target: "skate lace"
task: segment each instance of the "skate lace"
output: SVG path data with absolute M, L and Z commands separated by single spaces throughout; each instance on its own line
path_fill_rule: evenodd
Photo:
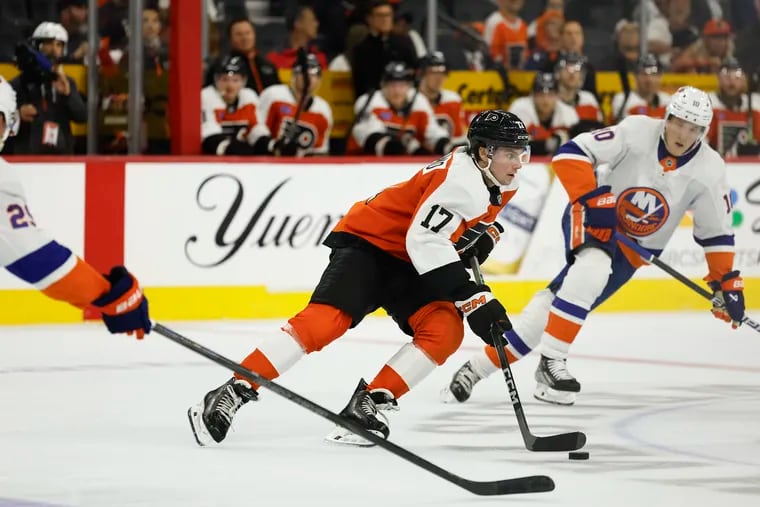
M 366 396 L 363 396 L 360 405 L 361 410 L 368 416 L 375 416 L 377 413 L 377 407 L 371 397 L 367 394 Z
M 480 381 L 480 376 L 475 373 L 467 362 L 457 373 L 457 377 L 456 381 L 463 385 L 469 391 L 479 379 Z
M 232 386 L 228 384 L 225 388 L 224 393 L 220 396 L 217 403 L 216 412 L 220 414 L 230 424 L 234 415 L 244 402 L 244 400 L 237 394 Z
M 572 380 L 574 379 L 567 369 L 565 361 L 560 359 L 548 359 L 547 364 L 549 371 L 554 378 L 560 380 Z

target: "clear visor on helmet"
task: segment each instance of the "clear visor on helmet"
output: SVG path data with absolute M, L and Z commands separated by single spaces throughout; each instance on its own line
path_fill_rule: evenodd
M 493 159 L 505 160 L 511 163 L 516 163 L 518 162 L 523 165 L 529 163 L 531 151 L 529 146 L 500 146 L 493 149 Z

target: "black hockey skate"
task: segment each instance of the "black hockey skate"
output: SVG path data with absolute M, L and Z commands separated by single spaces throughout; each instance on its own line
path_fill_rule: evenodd
M 471 361 L 468 361 L 459 368 L 454 375 L 449 385 L 441 391 L 441 400 L 447 403 L 454 401 L 463 402 L 467 401 L 471 395 L 474 385 L 484 378 L 473 369 Z
M 398 411 L 397 401 L 391 393 L 385 389 L 367 390 L 368 385 L 364 379 L 360 379 L 359 383 L 347 405 L 340 413 L 342 417 L 350 419 L 358 423 L 369 431 L 380 437 L 387 439 L 389 435 L 388 419 L 380 411 Z M 325 439 L 330 442 L 360 446 L 370 446 L 375 445 L 367 440 L 340 426 L 336 427 Z
M 542 355 L 539 364 L 535 373 L 535 378 L 537 386 L 533 396 L 538 400 L 550 403 L 562 405 L 570 405 L 574 404 L 576 397 L 576 393 L 580 392 L 581 384 L 568 372 L 566 364 L 566 359 L 553 359 L 546 356 Z
M 188 417 L 197 443 L 202 446 L 209 444 L 212 440 L 218 443 L 224 440 L 237 410 L 248 401 L 258 401 L 258 394 L 247 381 L 233 378 L 222 385 L 206 394 L 200 404 L 188 408 Z

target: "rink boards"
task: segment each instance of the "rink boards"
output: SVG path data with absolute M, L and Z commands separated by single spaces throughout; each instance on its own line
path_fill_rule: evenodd
M 332 158 L 293 163 L 274 159 L 250 163 L 243 159 L 133 159 L 95 158 L 84 161 L 74 159 L 47 163 L 16 161 L 15 169 L 25 186 L 30 207 L 36 222 L 103 271 L 122 262 L 139 277 L 150 300 L 152 315 L 158 319 L 201 319 L 285 317 L 302 308 L 327 262 L 328 249 L 320 243 L 350 205 L 414 174 L 427 160 L 401 159 L 386 163 L 352 158 Z M 543 287 L 564 264 L 559 219 L 568 197 L 544 163 L 533 163 L 521 169 L 522 187 L 501 220 L 508 229 L 486 267 L 489 284 L 511 312 L 519 312 L 535 291 Z M 760 163 L 731 162 L 729 171 L 737 249 L 736 265 L 745 277 L 748 308 L 760 308 Z M 655 267 L 645 267 L 616 295 L 601 307 L 600 311 L 668 311 L 706 308 L 705 302 Z M 3 271 L 0 275 L 0 323 L 81 321 L 81 312 L 47 300 Z M 686 216 L 661 258 L 697 281 L 707 272 L 702 250 L 692 239 L 691 218 Z

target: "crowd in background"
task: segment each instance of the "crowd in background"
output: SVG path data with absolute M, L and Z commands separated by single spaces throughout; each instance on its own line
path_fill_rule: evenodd
M 719 89 L 711 95 L 717 112 L 709 141 L 726 155 L 753 154 L 758 122 L 753 120 L 760 103 L 753 95 L 760 58 L 760 0 L 546 0 L 542 1 L 506 0 L 438 1 L 437 51 L 429 51 L 421 34 L 425 32 L 426 2 L 419 0 L 275 0 L 255 2 L 207 0 L 208 24 L 204 87 L 199 93 L 202 101 L 202 152 L 210 154 L 301 156 L 339 153 L 381 155 L 441 153 L 462 143 L 467 121 L 458 94 L 442 87 L 449 70 L 496 71 L 505 76 L 511 70 L 536 71 L 528 97 L 510 97 L 509 108 L 525 120 L 531 133 L 533 153 L 549 154 L 575 133 L 615 123 L 628 114 L 662 115 L 669 97 L 662 88 L 663 72 L 717 74 Z M 86 120 L 84 98 L 59 64 L 87 64 L 87 0 L 10 0 L 0 3 L 0 61 L 16 62 L 22 73 L 10 80 L 18 94 L 21 130 L 5 150 L 11 153 L 82 153 L 82 135 L 72 131 L 71 124 Z M 127 146 L 129 34 L 127 20 L 128 0 L 100 0 L 98 15 L 98 98 L 98 149 L 100 153 L 126 153 Z M 144 74 L 142 152 L 150 154 L 169 153 L 171 144 L 168 118 L 168 1 L 145 0 L 142 21 Z M 350 72 L 355 96 L 354 120 L 344 140 L 331 136 L 334 120 L 331 105 L 317 96 L 324 71 Z M 597 71 L 632 72 L 635 84 L 613 98 L 610 110 L 603 114 L 596 88 Z M 48 72 L 30 71 L 29 48 L 50 61 Z M 292 69 L 291 79 L 282 83 L 280 70 Z M 637 21 L 643 13 L 649 20 L 643 33 Z M 642 38 L 646 38 L 647 54 L 640 54 Z

